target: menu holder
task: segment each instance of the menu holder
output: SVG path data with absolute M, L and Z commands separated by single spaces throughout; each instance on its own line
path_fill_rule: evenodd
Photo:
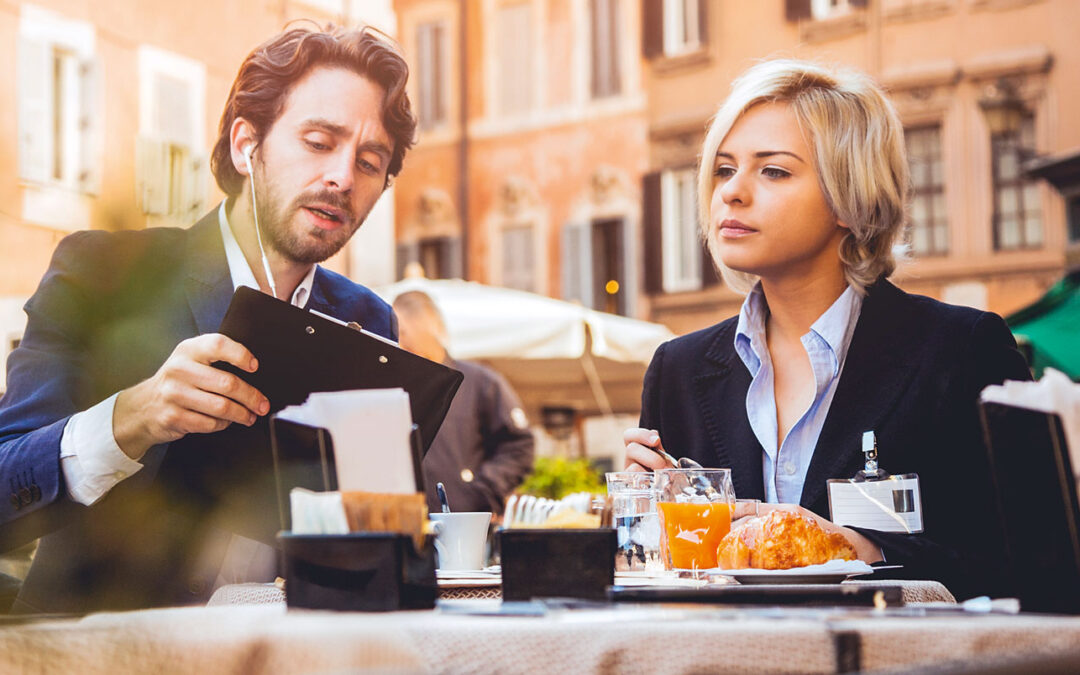
M 270 440 L 273 459 L 277 501 L 281 530 L 291 531 L 291 519 L 289 494 L 295 486 L 315 491 L 335 491 L 339 489 L 335 462 L 334 446 L 331 435 L 325 428 L 310 426 L 279 418 L 275 415 L 270 418 Z M 424 452 L 418 425 L 414 424 L 409 438 L 417 493 L 424 491 L 422 464 Z
M 501 560 L 502 596 L 505 601 L 526 601 L 534 598 L 555 597 L 604 600 L 606 588 L 614 583 L 614 563 L 617 546 L 616 530 L 607 527 L 590 529 L 545 529 L 529 528 L 501 530 L 498 534 Z
M 980 410 L 990 464 L 1002 541 L 1000 553 L 1004 564 L 1004 578 L 1009 580 L 1002 593 L 1019 598 L 1024 611 L 1080 614 L 1080 505 L 1077 498 L 1077 485 L 1060 416 L 997 403 L 981 403 Z
M 418 551 L 410 535 L 393 533 L 359 532 L 342 535 L 297 535 L 282 531 L 278 536 L 284 559 L 286 603 L 289 608 L 349 611 L 390 611 L 434 608 L 437 596 L 436 567 L 432 535 L 425 537 L 424 544 Z

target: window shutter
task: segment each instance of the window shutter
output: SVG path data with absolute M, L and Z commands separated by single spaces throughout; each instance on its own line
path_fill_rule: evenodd
M 642 210 L 643 224 L 645 264 L 645 289 L 647 294 L 655 294 L 663 292 L 663 253 L 661 175 L 658 171 L 643 176 L 643 206 Z
M 706 244 L 702 241 L 701 246 L 702 256 L 701 275 L 703 288 L 719 284 L 721 279 L 716 269 L 711 255 Z
M 698 20 L 699 44 L 703 49 L 708 43 L 708 4 L 707 0 L 698 0 Z
M 811 0 L 785 0 L 785 12 L 787 21 L 796 21 L 811 18 Z
M 166 144 L 144 137 L 139 137 L 136 141 L 136 176 L 140 205 L 143 212 L 152 215 L 165 215 L 168 211 L 169 189 L 169 156 Z
M 396 280 L 404 279 L 406 266 L 410 263 L 419 261 L 419 246 L 417 242 L 406 242 L 404 243 L 398 243 L 396 247 Z
M 92 194 L 99 194 L 101 187 L 101 170 L 102 154 L 101 134 L 99 121 L 102 117 L 97 110 L 99 91 L 98 66 L 94 58 L 81 61 L 79 71 L 80 75 L 79 88 L 80 97 L 79 124 L 79 160 L 78 183 L 81 191 Z
M 561 233 L 562 293 L 563 300 L 578 301 L 585 307 L 592 307 L 592 266 L 591 231 L 587 225 L 579 223 L 571 223 L 564 226 Z
M 440 278 L 453 279 L 458 279 L 463 278 L 462 267 L 462 243 L 460 237 L 447 237 L 441 242 L 440 251 L 440 257 L 439 266 Z
M 54 140 L 51 127 L 52 115 L 52 93 L 51 47 L 47 42 L 20 36 L 18 44 L 18 123 L 19 145 L 19 174 L 24 181 L 45 182 L 49 179 Z
M 642 0 L 642 35 L 643 53 L 646 58 L 653 58 L 661 55 L 663 51 L 663 8 L 664 0 Z

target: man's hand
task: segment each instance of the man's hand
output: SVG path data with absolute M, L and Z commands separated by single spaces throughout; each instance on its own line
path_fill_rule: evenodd
M 152 446 L 177 440 L 190 433 L 212 433 L 223 429 L 233 422 L 249 426 L 269 411 L 269 400 L 257 390 L 235 375 L 211 366 L 215 362 L 226 362 L 248 372 L 254 372 L 258 366 L 257 360 L 244 346 L 220 334 L 206 334 L 181 342 L 161 367 L 151 378 L 120 392 L 116 400 L 113 417 L 113 433 L 118 446 L 129 456 L 137 460 Z
M 657 431 L 639 428 L 629 428 L 624 433 L 624 440 L 626 461 L 625 470 L 632 471 L 640 471 L 657 470 L 671 468 L 670 464 L 660 455 L 651 449 L 663 447 Z

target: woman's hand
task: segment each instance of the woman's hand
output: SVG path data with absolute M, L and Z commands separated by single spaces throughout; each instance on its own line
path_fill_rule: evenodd
M 774 504 L 760 503 L 758 507 L 758 514 L 763 515 L 771 510 L 787 510 L 813 519 L 827 533 L 840 533 L 854 548 L 858 559 L 867 563 L 881 562 L 884 558 L 879 547 L 861 534 L 849 528 L 839 526 L 803 507 L 793 504 Z
M 629 428 L 624 433 L 624 443 L 626 451 L 626 457 L 624 470 L 631 471 L 645 471 L 665 469 L 671 467 L 666 460 L 651 448 L 663 448 L 661 441 L 657 432 L 653 430 L 638 428 Z

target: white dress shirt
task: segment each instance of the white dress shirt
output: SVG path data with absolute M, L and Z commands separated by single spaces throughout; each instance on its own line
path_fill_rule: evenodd
M 745 403 L 750 425 L 764 452 L 762 465 L 766 502 L 799 504 L 806 475 L 841 375 L 856 323 L 860 314 L 863 298 L 850 285 L 812 325 L 801 341 L 809 359 L 815 382 L 815 394 L 812 401 L 778 446 L 778 424 L 774 390 L 774 372 L 766 340 L 766 322 L 769 310 L 759 282 L 747 296 L 741 309 L 736 330 L 735 349 L 752 376 Z
M 71 417 L 63 430 L 60 447 L 61 468 L 69 496 L 73 501 L 87 505 L 95 504 L 118 483 L 141 469 L 143 464 L 129 457 L 120 449 L 113 434 L 112 422 L 117 393 L 96 405 Z M 219 210 L 219 223 L 228 266 L 234 290 L 244 285 L 258 290 L 258 284 L 229 225 L 223 200 Z M 303 308 L 310 296 L 316 265 L 312 265 L 311 269 L 292 295 L 291 304 Z

